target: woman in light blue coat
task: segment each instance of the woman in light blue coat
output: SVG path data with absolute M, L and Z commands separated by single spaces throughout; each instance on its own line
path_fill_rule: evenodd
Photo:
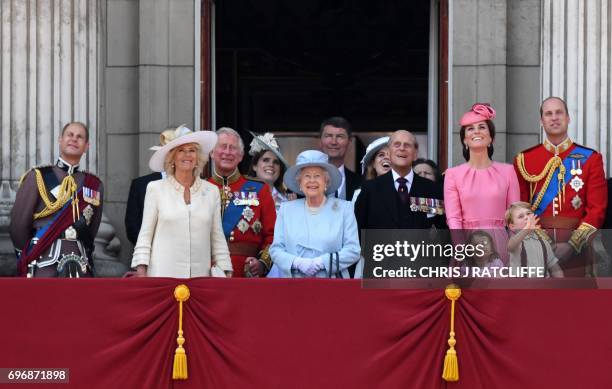
M 298 155 L 296 165 L 287 170 L 284 176 L 284 184 L 294 192 L 304 196 L 304 198 L 282 203 L 276 222 L 273 243 L 269 249 L 274 265 L 268 277 L 290 277 L 349 278 L 347 268 L 359 260 L 360 250 L 357 225 L 352 206 L 350 202 L 333 197 L 333 193 L 339 188 L 342 178 L 337 168 L 328 163 L 328 157 L 324 153 L 314 150 L 307 150 Z

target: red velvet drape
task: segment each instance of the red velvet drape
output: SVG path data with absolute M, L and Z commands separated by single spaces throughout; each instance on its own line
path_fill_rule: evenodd
M 160 279 L 71 280 L 47 279 L 0 279 L 0 367 L 70 368 L 70 384 L 61 387 L 90 388 L 458 388 L 475 388 L 612 387 L 612 376 L 609 372 L 612 349 L 610 334 L 612 290 L 464 290 L 458 305 L 456 329 L 460 379 L 458 383 L 447 383 L 440 379 L 449 325 L 449 305 L 442 290 L 385 290 L 363 289 L 358 281 L 338 280 L 230 280 L 201 278 L 188 280 Z M 178 325 L 178 308 L 173 296 L 174 286 L 186 283 L 192 292 L 185 306 L 184 327 L 190 379 L 172 382 L 171 375 Z

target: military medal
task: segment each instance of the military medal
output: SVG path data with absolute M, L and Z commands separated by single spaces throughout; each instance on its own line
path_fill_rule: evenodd
M 243 192 L 234 192 L 233 195 L 233 202 L 235 206 L 245 205 L 244 203 L 243 205 L 243 200 L 242 195 L 245 193 Z
M 416 203 L 416 198 L 412 197 L 410 197 L 410 201 L 411 205 L 410 206 L 410 210 L 413 212 L 417 212 L 419 208 L 417 204 Z
M 429 207 L 428 214 L 434 215 L 437 213 L 435 205 L 435 200 L 433 199 L 427 199 L 428 203 L 429 203 Z
M 241 233 L 245 233 L 249 228 L 249 224 L 243 219 L 242 219 L 238 222 L 237 227 Z
M 257 192 L 235 192 L 234 195 L 234 205 L 239 206 L 243 205 L 252 206 L 258 206 L 259 202 L 257 196 Z
M 259 205 L 258 194 L 258 193 L 253 191 L 248 193 L 248 198 L 251 204 L 252 205 L 257 206 Z
M 254 222 L 252 226 L 251 226 L 255 234 L 259 234 L 262 228 L 262 223 L 258 220 Z
M 86 202 L 91 204 L 95 206 L 99 206 L 100 204 L 100 194 L 99 192 L 92 189 L 91 188 L 83 187 L 82 191 L 83 195 L 83 198 Z
M 581 175 L 582 173 L 582 166 L 581 166 L 582 164 L 579 159 L 578 161 L 578 169 L 576 169 L 576 173 L 577 175 Z
M 572 198 L 571 203 L 572 205 L 575 210 L 579 209 L 582 204 L 582 202 L 581 198 L 577 195 L 576 195 Z
M 570 186 L 577 192 L 583 187 L 584 183 L 578 176 L 574 176 L 571 180 L 570 182 Z
M 91 205 L 87 205 L 83 211 L 83 215 L 85 218 L 87 226 L 88 225 L 91 223 L 91 220 L 94 214 L 93 207 L 92 209 Z
M 248 206 L 246 206 L 243 211 L 242 214 L 242 215 L 246 221 L 250 222 L 251 220 L 254 216 L 254 211 Z
M 426 203 L 426 199 L 422 198 L 418 198 L 420 206 L 419 207 L 420 211 L 425 212 L 429 211 Z
M 66 240 L 76 240 L 77 238 L 77 231 L 71 226 L 65 230 L 64 235 Z

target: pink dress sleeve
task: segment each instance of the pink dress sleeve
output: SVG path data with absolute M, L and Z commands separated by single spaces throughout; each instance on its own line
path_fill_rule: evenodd
M 516 172 L 512 165 L 508 165 L 507 173 L 508 183 L 509 183 L 508 188 L 506 209 L 508 209 L 511 204 L 515 202 L 520 201 L 520 188 Z
M 448 169 L 445 175 L 444 184 L 444 199 L 447 222 L 449 229 L 461 229 L 463 225 L 463 220 L 461 204 L 459 193 L 459 189 L 457 186 L 455 175 L 453 169 Z

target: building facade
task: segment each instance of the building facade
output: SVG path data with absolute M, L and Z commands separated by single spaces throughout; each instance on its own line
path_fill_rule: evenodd
M 29 167 L 53 162 L 58 156 L 57 138 L 64 123 L 73 120 L 85 121 L 91 132 L 90 148 L 85 161 L 87 169 L 102 177 L 106 188 L 104 208 L 105 222 L 97 240 L 96 256 L 101 261 L 108 261 L 108 275 L 123 271 L 130 262 L 132 248 L 125 237 L 123 218 L 131 179 L 148 172 L 149 147 L 157 143 L 159 132 L 166 127 L 184 123 L 195 130 L 214 127 L 215 63 L 205 53 L 214 45 L 215 2 L 203 0 L 5 0 L 0 3 L 1 85 L 0 113 L 2 162 L 0 166 L 0 272 L 6 275 L 12 273 L 13 251 L 8 234 L 9 215 L 20 177 Z M 610 0 L 432 0 L 430 69 L 431 73 L 426 155 L 455 165 L 462 162 L 456 121 L 475 102 L 489 102 L 498 110 L 495 160 L 508 161 L 519 151 L 541 141 L 538 107 L 543 96 L 556 95 L 567 99 L 571 117 L 570 132 L 573 140 L 602 151 L 608 174 L 610 170 L 612 113 L 609 102 L 612 83 L 610 77 L 612 28 L 610 21 L 612 5 Z M 446 86 L 446 92 L 438 94 L 439 86 Z M 435 67 L 445 66 L 444 73 Z

